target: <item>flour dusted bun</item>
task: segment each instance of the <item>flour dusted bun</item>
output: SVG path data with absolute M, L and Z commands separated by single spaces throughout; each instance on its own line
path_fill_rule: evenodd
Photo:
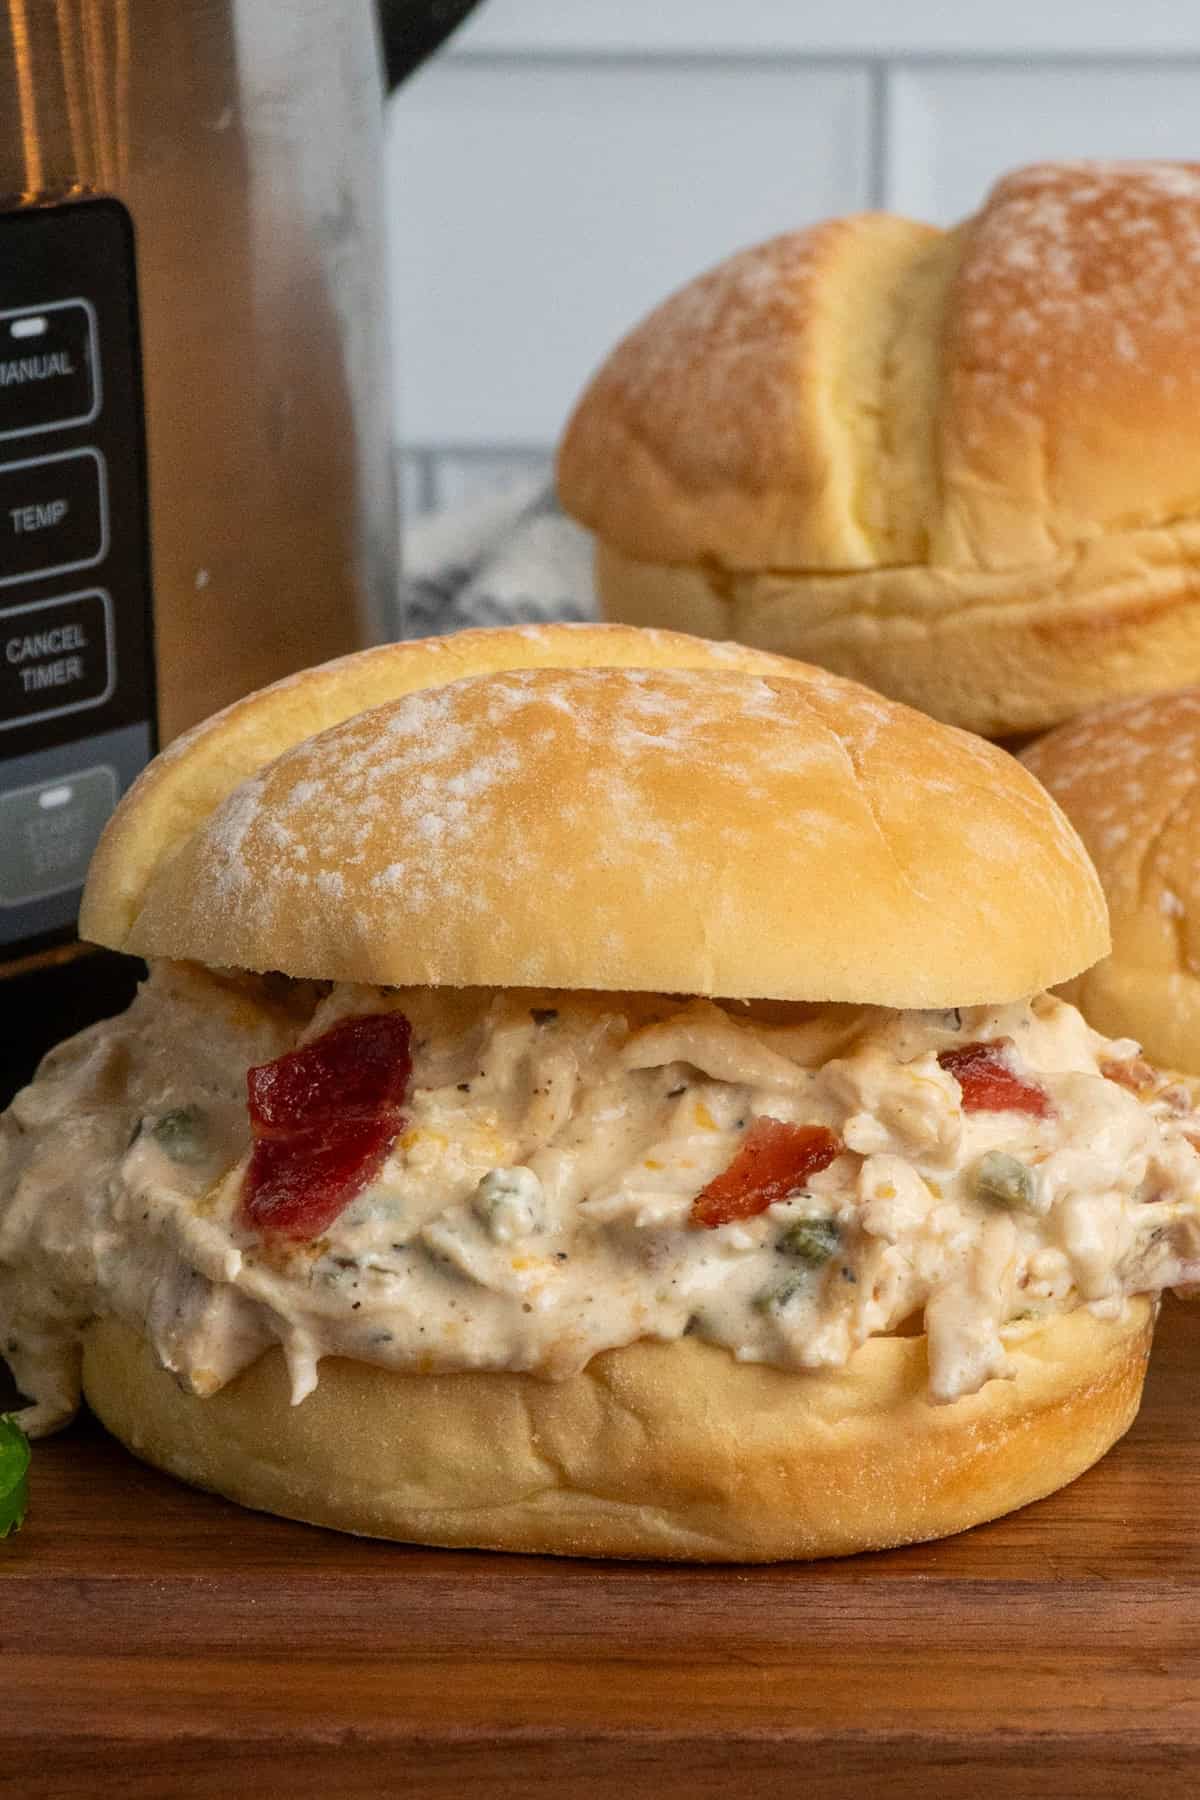
M 816 669 L 660 668 L 511 667 L 519 632 L 490 637 L 492 670 L 402 693 L 288 748 L 214 806 L 179 792 L 171 821 L 195 821 L 155 863 L 163 795 L 152 779 L 135 789 L 110 826 L 86 900 L 84 931 L 138 955 L 373 984 L 582 988 L 932 1007 L 1016 999 L 1074 974 L 1107 948 L 1103 900 L 1080 844 L 1039 785 L 1006 754 Z M 122 868 L 144 871 L 126 926 L 118 902 Z M 403 666 L 392 650 L 357 659 L 358 676 Z M 447 670 L 424 647 L 409 647 L 425 685 Z
M 272 688 L 223 714 L 153 764 L 112 820 L 89 881 L 84 929 L 109 945 L 155 958 L 373 984 L 605 989 L 935 1007 L 1016 999 L 1073 974 L 1108 947 L 1102 896 L 1081 844 L 1043 788 L 1005 753 L 814 667 L 683 637 L 617 628 L 487 633 L 371 651 Z M 839 1372 L 798 1373 L 743 1363 L 693 1337 L 604 1351 L 563 1382 L 515 1372 L 399 1373 L 330 1354 L 314 1391 L 293 1408 L 282 1353 L 272 1349 L 208 1400 L 182 1390 L 131 1326 L 103 1316 L 85 1334 L 84 1388 L 99 1418 L 145 1460 L 252 1506 L 343 1529 L 429 1543 L 596 1555 L 755 1560 L 846 1552 L 956 1532 L 1056 1489 L 1097 1459 L 1127 1427 L 1139 1402 L 1153 1309 L 1138 1299 L 1116 1323 L 1081 1310 L 1040 1327 L 1010 1327 L 1014 1376 L 941 1408 L 928 1402 L 925 1339 L 901 1334 L 869 1340 Z
M 1014 1376 L 941 1408 L 927 1400 L 924 1338 L 871 1338 L 840 1371 L 796 1374 L 742 1362 L 693 1338 L 666 1345 L 647 1342 L 600 1354 L 579 1375 L 558 1383 L 521 1373 L 400 1374 L 341 1359 L 323 1361 L 319 1387 L 293 1409 L 281 1353 L 273 1350 L 210 1400 L 183 1393 L 132 1329 L 111 1319 L 92 1327 L 85 1347 L 84 1377 L 89 1403 L 108 1428 L 144 1460 L 246 1505 L 338 1529 L 431 1544 L 595 1556 L 757 1561 L 842 1554 L 949 1535 L 1041 1498 L 1082 1474 L 1125 1432 L 1137 1412 L 1153 1328 L 1153 1304 L 1138 1298 L 1115 1323 L 1078 1310 L 1013 1340 Z
M 1112 1036 L 1136 1037 L 1150 1059 L 1165 1067 L 1200 1075 L 1200 756 L 1200 688 L 1126 702 L 1088 714 L 1028 747 L 1021 758 L 1070 815 L 1095 863 L 1108 899 L 1113 939 L 1112 953 L 1069 984 L 1068 995 L 1098 1029 Z
M 387 644 L 343 657 L 287 677 L 228 706 L 177 739 L 153 761 L 118 808 L 94 855 L 80 915 L 81 937 L 120 949 L 140 906 L 148 878 L 235 787 L 289 747 L 345 719 L 403 695 L 483 673 L 520 668 L 595 666 L 741 669 L 784 676 L 796 669 L 790 660 L 735 644 L 715 643 L 677 633 L 609 625 L 555 624 L 460 632 L 451 636 Z
M 667 300 L 617 347 L 582 397 L 560 448 L 559 487 L 565 506 L 597 534 L 597 586 L 607 616 L 733 638 L 824 664 L 952 722 L 995 735 L 1043 728 L 1103 699 L 1173 686 L 1200 671 L 1200 607 L 1193 570 L 1200 557 L 1200 298 L 1194 276 L 1200 245 L 1200 164 L 1066 163 L 1026 168 L 1001 180 L 979 213 L 949 233 L 877 213 L 835 220 L 740 253 Z

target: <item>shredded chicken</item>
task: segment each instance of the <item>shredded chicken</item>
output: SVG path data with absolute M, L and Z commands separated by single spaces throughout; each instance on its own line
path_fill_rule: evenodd
M 406 1370 L 523 1369 L 563 1378 L 603 1348 L 694 1333 L 744 1359 L 795 1369 L 842 1365 L 866 1339 L 925 1317 L 931 1397 L 946 1402 L 1010 1373 L 1010 1344 L 1047 1316 L 1084 1305 L 1118 1313 L 1127 1296 L 1200 1282 L 1200 1127 L 1185 1089 L 1147 1079 L 1134 1044 L 1105 1041 L 1058 1000 L 940 1013 L 746 1006 L 641 995 L 337 988 L 223 977 L 171 965 L 158 967 L 129 1011 L 60 1047 L 0 1121 L 0 1342 L 30 1405 L 24 1421 L 35 1432 L 62 1425 L 78 1405 L 80 1337 L 94 1316 L 114 1313 L 142 1331 L 185 1388 L 210 1395 L 276 1342 L 287 1356 L 297 1402 L 317 1383 L 321 1357 L 336 1353 Z M 412 1021 L 413 1084 L 404 1125 L 380 1174 L 313 1243 L 264 1239 L 247 1226 L 238 1200 L 250 1147 L 245 1072 L 353 1015 L 395 1008 Z M 704 1229 L 691 1216 L 696 1195 L 730 1166 L 757 1117 L 835 1132 L 841 1154 L 757 1215 Z M 1001 1044 L 1015 1071 L 1049 1098 L 1047 1114 L 972 1110 L 938 1054 L 972 1043 Z

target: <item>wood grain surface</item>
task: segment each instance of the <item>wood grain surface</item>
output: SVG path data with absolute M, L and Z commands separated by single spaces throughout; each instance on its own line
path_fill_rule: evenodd
M 838 1562 L 753 1569 L 610 1565 L 405 1549 L 347 1538 L 241 1511 L 142 1468 L 89 1424 L 35 1450 L 33 1507 L 24 1532 L 0 1547 L 0 1679 L 7 1704 L 0 1790 L 33 1800 L 89 1795 L 432 1796 L 718 1796 L 1000 1796 L 1195 1795 L 1200 1778 L 1200 1308 L 1166 1307 L 1142 1414 L 1122 1446 L 1066 1492 L 1006 1520 L 943 1543 Z

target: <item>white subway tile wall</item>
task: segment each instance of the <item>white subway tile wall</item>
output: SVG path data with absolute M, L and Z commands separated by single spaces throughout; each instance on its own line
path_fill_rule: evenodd
M 688 51 L 703 54 L 775 53 L 888 55 L 1054 52 L 1133 53 L 1196 49 L 1200 43 L 1200 17 L 1192 0 L 1140 0 L 1135 9 L 1125 0 L 975 0 L 845 0 L 835 7 L 814 5 L 811 0 L 559 0 L 489 0 L 471 18 L 456 40 L 456 49 L 534 53 L 550 50 L 571 52 Z
M 404 435 L 420 444 L 544 446 L 554 441 L 573 395 L 619 334 L 669 290 L 728 251 L 818 213 L 863 205 L 868 191 L 869 82 L 862 70 L 669 61 L 517 59 L 499 68 L 452 57 L 419 75 L 397 101 L 391 133 L 396 220 L 393 263 Z
M 889 147 L 883 199 L 890 208 L 945 224 L 971 212 L 998 172 L 1024 162 L 1071 157 L 1157 157 L 1200 160 L 1200 61 L 1170 66 L 1149 62 L 1132 68 L 1105 61 L 1057 60 L 1050 64 L 900 67 L 889 76 L 886 132 Z
M 475 450 L 439 451 L 433 459 L 433 481 L 432 504 L 439 510 L 463 504 L 488 494 L 505 492 L 509 489 L 527 485 L 538 475 L 549 477 L 551 459 L 549 448 L 529 452 L 509 451 L 498 454 Z
M 996 174 L 1021 162 L 1067 155 L 1200 157 L 1200 7 L 1191 0 L 1042 0 L 954 0 L 844 0 L 835 13 L 784 0 L 605 0 L 489 0 L 446 50 L 391 101 L 389 157 L 397 433 L 405 508 L 409 518 L 546 470 L 563 420 L 588 373 L 624 329 L 673 288 L 739 246 L 830 214 L 878 204 L 945 223 L 973 209 Z

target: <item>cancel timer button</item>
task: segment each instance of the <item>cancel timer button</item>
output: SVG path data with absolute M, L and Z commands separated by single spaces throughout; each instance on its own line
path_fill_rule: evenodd
M 0 730 L 104 704 L 113 691 L 115 681 L 111 599 L 103 590 L 96 589 L 0 611 Z

